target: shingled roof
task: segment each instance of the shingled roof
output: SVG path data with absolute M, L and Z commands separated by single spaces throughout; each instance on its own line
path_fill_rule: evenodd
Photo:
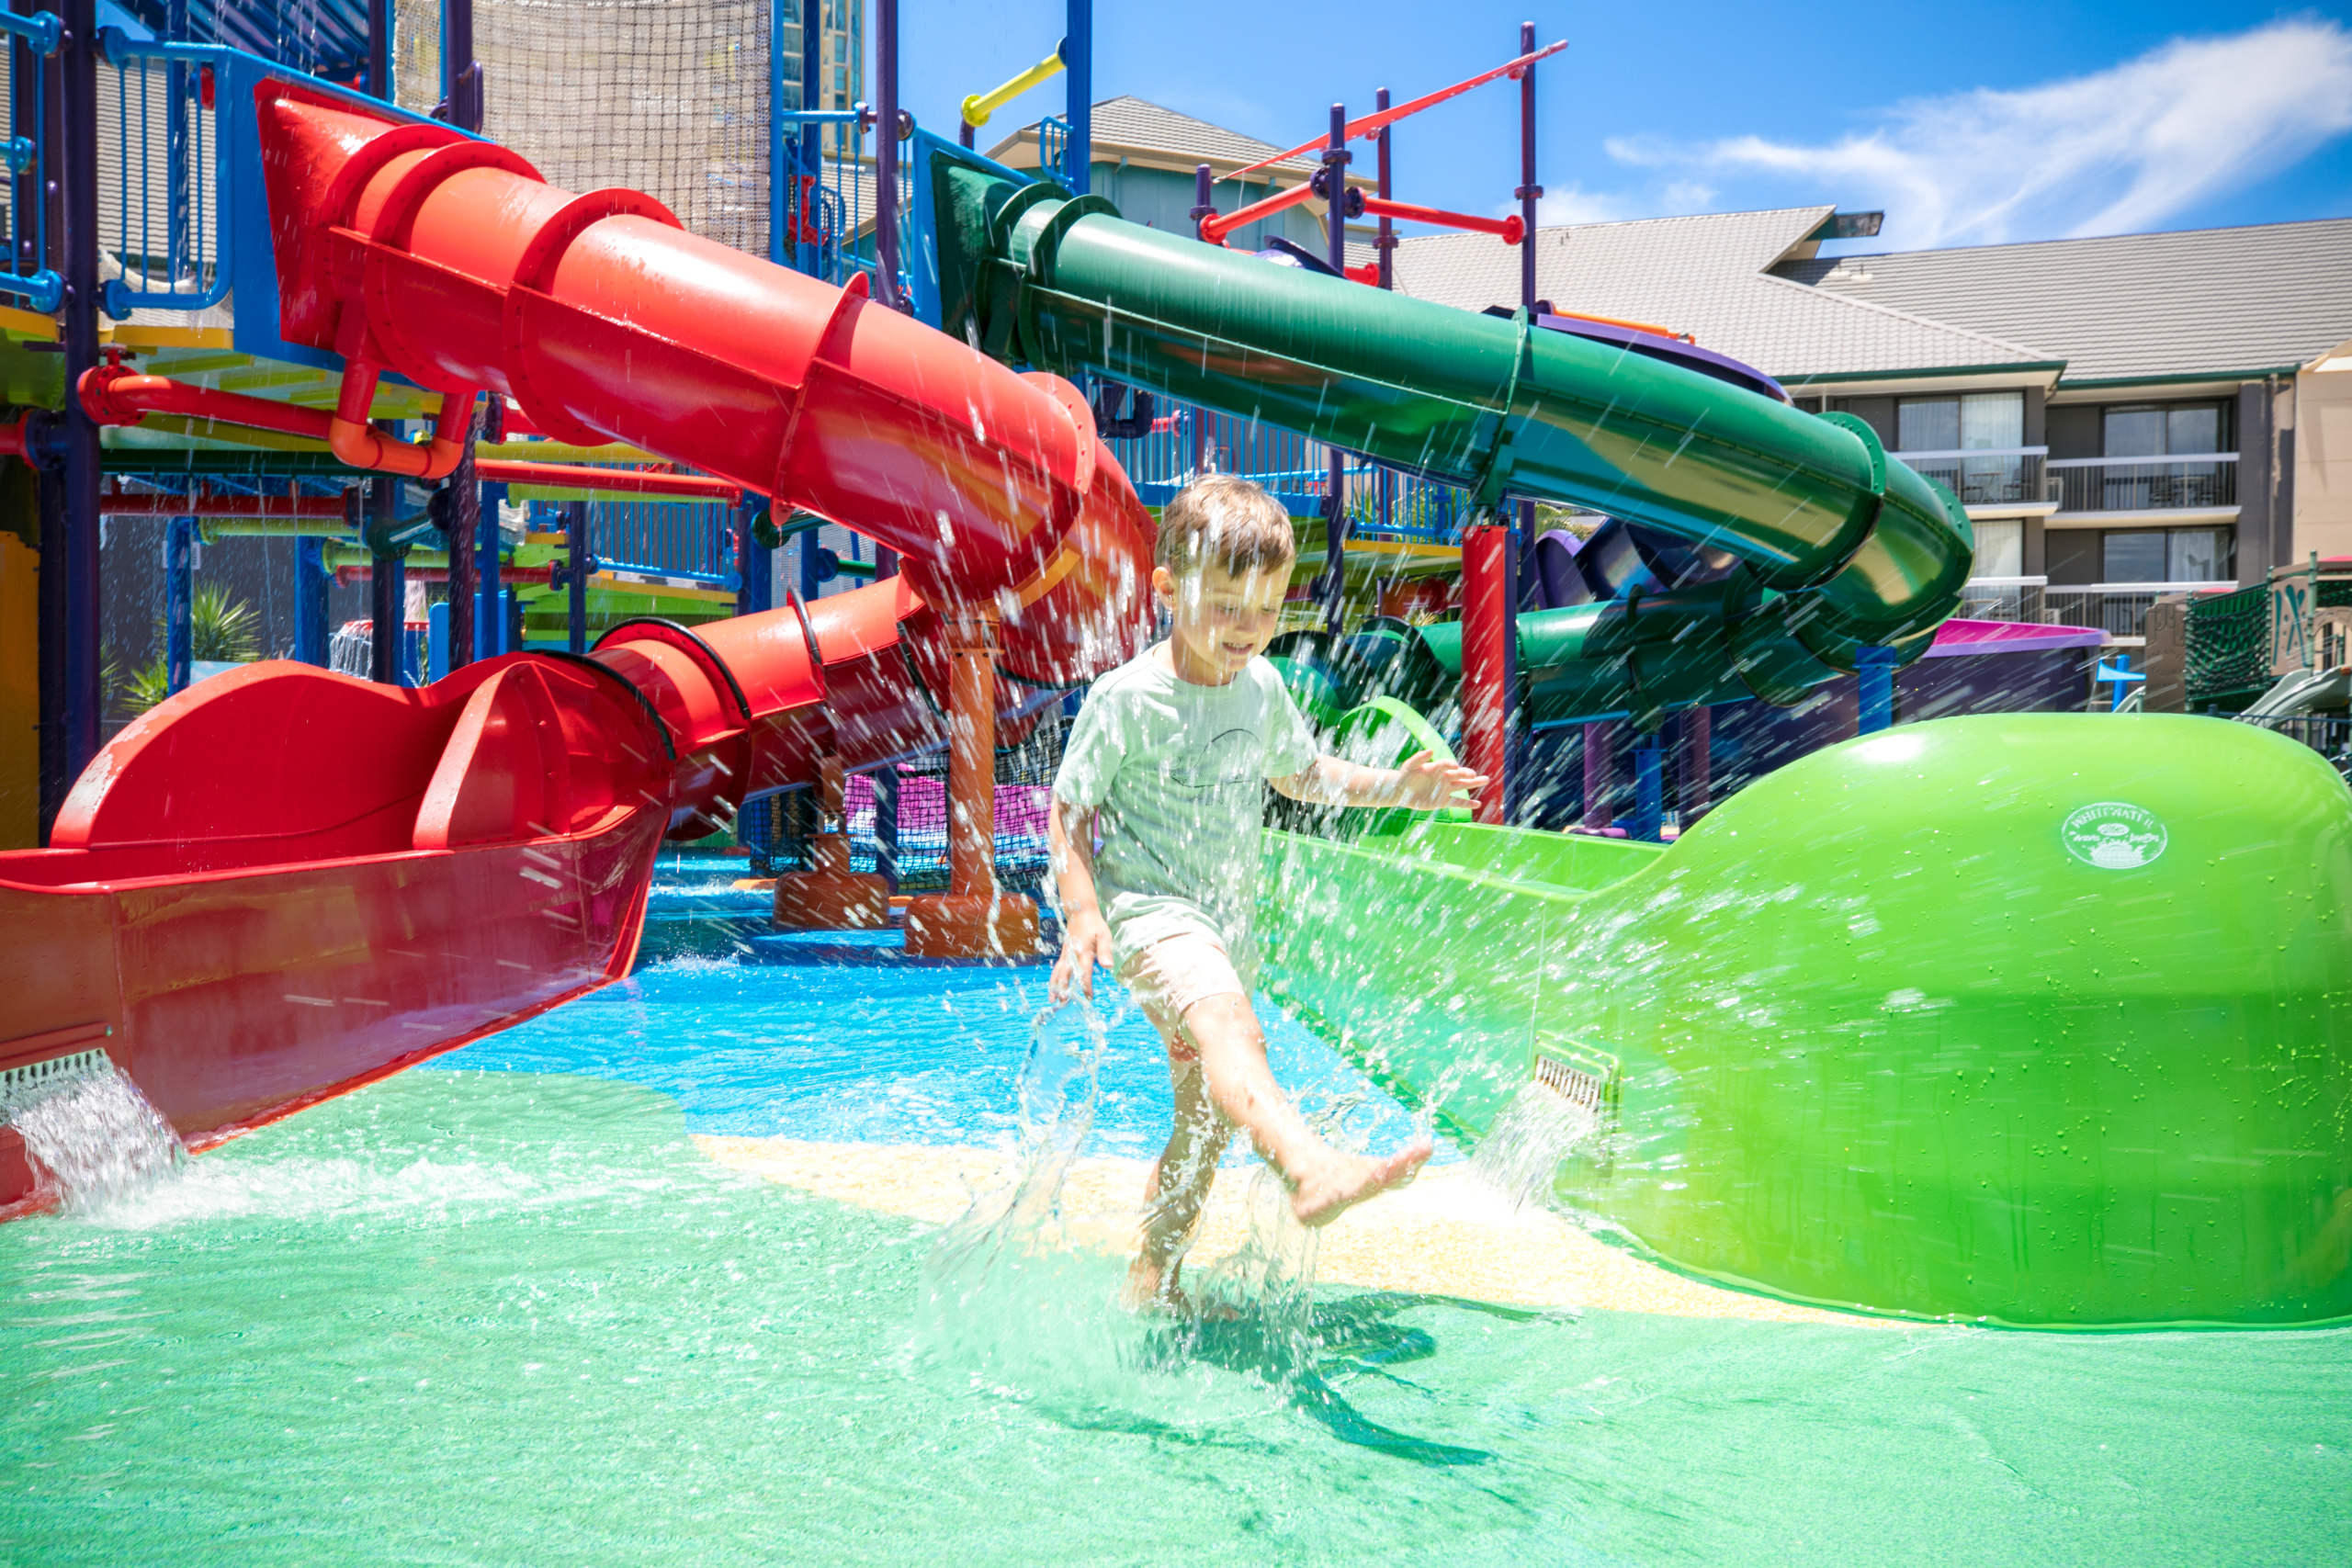
M 1866 301 L 1995 335 L 2024 339 L 2067 361 L 2064 384 L 2207 375 L 2227 378 L 2298 367 L 2352 336 L 2352 218 L 2311 221 L 1792 261 L 1773 268 L 1775 276 L 1844 299 Z
M 1098 102 L 1092 108 L 1091 140 L 1095 156 L 1144 154 L 1150 161 L 1186 168 L 1205 161 L 1221 173 L 1251 164 L 1282 150 L 1276 146 L 1129 95 Z M 1015 167 L 1035 166 L 1038 122 L 1033 121 L 1012 133 L 989 151 L 988 156 Z M 1283 161 L 1273 168 L 1295 177 L 1277 183 L 1295 184 L 1296 176 L 1310 175 L 1318 165 L 1313 158 L 1301 156 Z
M 1701 345 L 1752 364 L 1788 383 L 1812 377 L 2002 369 L 2053 371 L 2062 355 L 1996 335 L 1772 275 L 1775 265 L 1797 250 L 1834 210 L 1821 207 L 1541 228 L 1534 237 L 1538 296 L 1566 310 L 1650 323 L 1694 335 Z M 1399 289 L 1420 298 L 1471 310 L 1520 303 L 1520 252 L 1485 235 L 1450 234 L 1409 237 L 1396 248 L 1396 274 Z

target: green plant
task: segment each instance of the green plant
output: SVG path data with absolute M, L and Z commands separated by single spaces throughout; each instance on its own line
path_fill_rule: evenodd
M 249 662 L 260 658 L 258 615 L 245 601 L 231 599 L 225 584 L 206 581 L 196 586 L 191 606 L 191 658 L 200 661 Z M 164 627 L 158 622 L 158 636 L 164 635 Z
M 169 694 L 166 660 L 159 657 L 141 668 L 131 671 L 121 681 L 118 700 L 123 710 L 132 716 L 142 714 L 161 703 Z
M 246 602 L 231 598 L 224 583 L 206 582 L 197 584 L 191 602 L 191 660 L 247 663 L 260 657 L 258 613 Z M 122 710 L 132 716 L 146 712 L 169 695 L 167 660 L 160 655 L 142 668 L 124 672 L 117 656 L 109 654 L 103 672 L 107 690 L 114 694 Z M 168 619 L 159 616 L 154 623 L 155 641 L 168 646 Z

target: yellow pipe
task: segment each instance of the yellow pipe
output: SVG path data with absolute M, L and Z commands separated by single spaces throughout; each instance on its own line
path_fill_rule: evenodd
M 1055 52 L 992 91 L 968 96 L 962 103 L 961 113 L 964 122 L 976 129 L 986 125 L 994 110 L 1065 69 L 1058 45 Z

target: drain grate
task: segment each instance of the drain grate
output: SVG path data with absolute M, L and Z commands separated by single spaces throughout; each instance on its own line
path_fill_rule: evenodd
M 92 1049 L 0 1070 L 0 1122 L 8 1120 L 17 1108 L 42 1097 L 70 1081 L 112 1073 L 114 1069 L 107 1053 L 101 1049 Z
M 1544 1055 L 1537 1057 L 1534 1074 L 1536 1080 L 1571 1102 L 1599 1116 L 1602 1112 L 1605 1080 L 1600 1077 L 1575 1066 L 1552 1055 Z

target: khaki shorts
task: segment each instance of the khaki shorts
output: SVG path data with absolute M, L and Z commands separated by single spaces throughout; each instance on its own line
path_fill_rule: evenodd
M 1159 941 L 1133 954 L 1117 975 L 1163 1037 L 1172 1061 L 1197 1061 L 1197 1048 L 1183 1022 L 1184 1014 L 1198 1002 L 1220 995 L 1236 995 L 1247 1001 L 1251 992 L 1250 979 L 1239 973 L 1221 942 L 1199 932 L 1180 932 Z

